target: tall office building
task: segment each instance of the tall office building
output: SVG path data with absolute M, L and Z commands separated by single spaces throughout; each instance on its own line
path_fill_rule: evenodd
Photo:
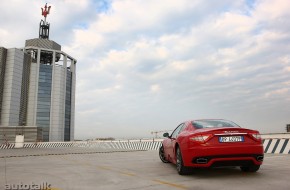
M 49 29 L 50 25 L 45 21 L 50 8 L 46 4 L 41 14 L 45 17 L 40 23 L 39 34 L 39 38 L 26 40 L 24 49 L 11 48 L 13 49 L 7 49 L 0 46 L 0 141 L 13 141 L 14 135 L 23 134 L 25 141 L 70 141 L 74 140 L 75 98 L 76 68 L 76 59 L 61 50 L 61 46 L 57 43 L 49 39 Z

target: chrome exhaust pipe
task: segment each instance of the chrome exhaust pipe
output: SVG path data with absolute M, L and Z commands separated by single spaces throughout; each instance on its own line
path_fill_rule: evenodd
M 204 164 L 208 163 L 208 159 L 204 158 L 198 158 L 197 160 L 196 158 L 196 163 L 199 164 Z
M 265 156 L 257 156 L 256 160 L 257 158 L 257 161 L 262 162 L 264 157 Z

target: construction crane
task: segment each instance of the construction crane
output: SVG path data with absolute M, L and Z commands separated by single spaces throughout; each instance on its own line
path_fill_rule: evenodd
M 173 130 L 165 130 L 161 131 L 151 131 L 151 134 L 156 136 L 154 137 L 157 138 L 159 136 L 156 134 L 161 133 L 163 133 L 168 132 Z

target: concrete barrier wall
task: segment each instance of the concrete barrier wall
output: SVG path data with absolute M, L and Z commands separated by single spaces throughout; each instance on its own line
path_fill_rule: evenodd
M 24 148 L 56 148 L 75 147 L 91 148 L 116 149 L 120 149 L 141 150 L 158 150 L 161 145 L 161 141 L 139 141 L 141 140 L 135 141 L 94 141 L 74 142 L 48 142 L 28 143 L 24 143 L 23 149 Z M 0 144 L 0 149 L 8 149 L 15 148 L 15 144 L 2 144 L 1 146 Z
M 263 144 L 265 154 L 266 153 L 283 154 L 290 154 L 290 144 L 289 139 L 265 139 L 264 141 L 263 139 Z
M 269 133 L 267 134 L 261 134 L 262 139 L 290 139 L 290 133 Z
M 158 139 L 152 140 L 137 140 L 115 141 L 91 141 L 69 142 L 48 142 L 28 143 L 24 143 L 23 148 L 55 148 L 76 147 L 92 148 L 113 149 L 118 149 L 141 150 L 158 150 L 162 143 L 162 139 Z M 290 154 L 290 138 L 269 138 L 263 139 L 264 153 L 282 154 Z M 8 149 L 15 148 L 15 144 L 0 144 L 0 149 Z

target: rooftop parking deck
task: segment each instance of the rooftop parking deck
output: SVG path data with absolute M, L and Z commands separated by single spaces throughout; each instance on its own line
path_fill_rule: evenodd
M 81 148 L 70 148 L 36 149 L 10 149 L 0 150 L 0 189 L 6 189 L 10 186 L 32 185 L 51 184 L 51 189 L 66 190 L 94 189 L 109 190 L 144 190 L 195 189 L 239 189 L 243 190 L 248 189 L 289 189 L 290 164 L 290 155 L 274 154 L 266 154 L 264 163 L 261 168 L 257 173 L 247 173 L 241 172 L 239 168 L 198 169 L 194 170 L 191 175 L 185 176 L 178 175 L 173 164 L 165 164 L 160 161 L 158 155 L 158 151 L 109 149 L 99 148 Z

